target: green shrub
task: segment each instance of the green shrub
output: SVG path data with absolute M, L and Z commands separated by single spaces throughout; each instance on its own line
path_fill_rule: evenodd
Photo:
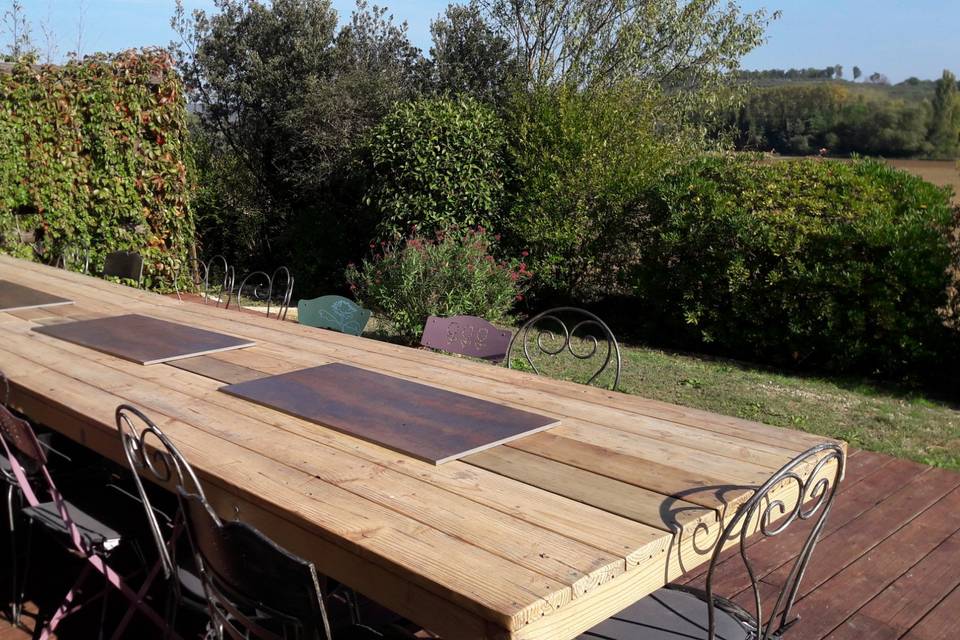
M 398 243 L 382 243 L 382 251 L 357 267 L 351 264 L 347 270 L 347 277 L 352 291 L 363 304 L 377 312 L 389 325 L 393 333 L 402 340 L 412 342 L 418 340 L 428 316 L 475 315 L 496 323 L 506 321 L 516 300 L 522 299 L 524 289 L 531 275 L 525 264 L 516 260 L 497 260 L 491 253 L 491 237 L 481 228 L 476 230 L 452 228 L 430 237 L 415 234 Z
M 93 264 L 101 264 L 105 253 L 116 250 L 136 250 L 145 256 L 144 275 L 146 286 L 165 288 L 172 284 L 170 264 L 184 264 L 195 235 L 188 197 L 185 104 L 182 85 L 165 51 L 147 51 L 93 56 L 58 67 L 29 65 L 25 59 L 0 75 L 0 205 L 0 251 L 50 262 L 79 247 L 89 247 Z M 39 255 L 23 243 L 32 234 Z
M 950 192 L 878 161 L 858 160 L 848 163 L 812 160 L 767 163 L 727 157 L 708 157 L 683 166 L 653 188 L 648 200 L 649 223 L 644 232 L 641 262 L 635 273 L 635 294 L 660 313 L 664 328 L 674 335 L 685 327 L 689 337 L 740 357 L 883 374 L 899 374 L 946 361 L 945 348 L 957 340 L 945 328 L 938 312 L 945 304 L 951 254 L 946 230 L 951 222 Z
M 492 110 L 469 97 L 455 99 L 433 98 L 400 103 L 372 131 L 364 153 L 369 187 L 364 200 L 381 215 L 380 237 L 400 236 L 416 225 L 424 231 L 431 232 L 452 225 L 491 225 L 499 209 L 502 192 L 503 171 L 502 167 L 503 137 L 501 121 Z
M 516 96 L 509 111 L 509 201 L 501 228 L 508 246 L 515 250 L 530 249 L 532 267 L 537 273 L 537 287 L 547 295 L 584 300 L 618 291 L 625 271 L 639 251 L 635 243 L 638 224 L 642 223 L 642 198 L 651 183 L 682 156 L 681 136 L 671 137 L 665 129 L 660 131 L 653 99 L 627 83 L 609 90 L 576 91 L 569 88 L 544 89 Z

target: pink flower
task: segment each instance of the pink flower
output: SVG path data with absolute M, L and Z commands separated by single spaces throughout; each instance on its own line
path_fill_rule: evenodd
M 501 239 L 501 235 L 496 233 L 494 237 L 496 241 L 500 241 Z
M 523 257 L 527 257 L 529 254 L 529 252 L 525 250 L 521 252 L 521 256 Z
M 518 301 L 522 301 L 524 298 L 525 297 L 521 294 L 517 294 L 514 298 Z

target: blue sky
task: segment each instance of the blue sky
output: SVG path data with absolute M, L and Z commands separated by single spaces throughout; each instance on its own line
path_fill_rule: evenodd
M 783 10 L 783 17 L 769 30 L 767 43 L 749 55 L 744 62 L 745 68 L 802 67 L 842 64 L 848 77 L 854 64 L 860 66 L 866 76 L 875 71 L 886 74 L 894 83 L 910 76 L 935 79 L 945 67 L 960 73 L 960 39 L 954 34 L 960 23 L 960 0 L 741 0 L 742 7 L 749 10 L 764 7 Z M 56 37 L 56 47 L 60 57 L 75 49 L 78 41 L 78 25 L 82 25 L 81 52 L 112 51 L 149 45 L 166 45 L 174 36 L 169 26 L 174 0 L 22 0 L 32 25 L 34 42 L 42 49 L 46 48 L 41 26 L 47 24 Z M 448 4 L 448 0 L 383 0 L 397 19 L 408 21 L 412 42 L 426 51 L 430 46 L 429 23 Z M 348 17 L 354 0 L 332 0 L 342 19 Z M 188 8 L 213 6 L 210 0 L 185 0 Z M 10 0 L 0 0 L 0 6 L 6 9 Z

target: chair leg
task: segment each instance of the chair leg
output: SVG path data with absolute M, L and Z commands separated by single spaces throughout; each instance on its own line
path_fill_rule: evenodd
M 39 640 L 48 640 L 49 636 L 53 633 L 60 622 L 70 613 L 73 608 L 72 604 L 77 592 L 93 568 L 91 565 L 87 564 L 84 568 L 59 607 L 52 617 L 43 627 Z
M 13 593 L 14 601 L 14 608 L 16 612 L 18 624 L 19 619 L 22 614 L 23 603 L 30 575 L 32 555 L 33 521 L 31 518 L 28 522 L 28 527 L 26 539 L 26 549 L 23 573 L 20 577 L 19 588 Z
M 8 528 L 10 539 L 10 551 L 11 573 L 10 577 L 11 585 L 10 591 L 11 607 L 11 626 L 16 627 L 19 625 L 20 613 L 19 601 L 17 595 L 19 586 L 18 581 L 18 556 L 15 520 L 16 513 L 14 509 L 14 497 L 15 489 L 13 485 L 9 483 L 7 493 L 8 523 Z

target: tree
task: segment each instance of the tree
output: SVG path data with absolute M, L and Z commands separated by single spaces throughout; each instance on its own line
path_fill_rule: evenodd
M 744 14 L 735 3 L 724 4 L 719 0 L 692 0 L 681 3 L 671 0 L 481 0 L 488 19 L 497 32 L 510 39 L 525 67 L 530 83 L 536 86 L 563 83 L 577 87 L 612 86 L 626 79 L 642 79 L 661 85 L 690 87 L 714 83 L 729 70 L 737 69 L 741 57 L 761 43 L 765 26 L 780 13 L 768 16 L 764 10 Z
M 842 79 L 843 75 L 843 66 L 839 64 L 838 64 L 834 66 L 834 77 L 837 79 Z
M 8 58 L 16 60 L 27 56 L 34 56 L 37 52 L 31 41 L 31 26 L 25 14 L 21 0 L 11 0 L 9 7 L 3 14 L 3 23 L 9 38 L 7 45 Z
M 431 22 L 432 46 L 430 52 L 431 81 L 435 90 L 452 94 L 467 94 L 487 103 L 497 103 L 505 99 L 510 83 L 520 74 L 516 54 L 509 40 L 494 31 L 485 21 L 479 4 L 475 0 L 466 5 L 451 4 L 437 20 Z
M 862 73 L 860 67 L 855 65 L 853 68 L 853 75 L 854 81 L 858 80 L 861 77 Z
M 198 105 L 198 128 L 205 154 L 202 166 L 211 170 L 203 203 L 209 209 L 196 215 L 210 250 L 227 249 L 235 252 L 227 256 L 241 268 L 276 267 L 298 252 L 304 254 L 300 276 L 310 267 L 320 274 L 312 285 L 322 286 L 324 277 L 330 278 L 358 243 L 366 243 L 373 233 L 351 208 L 356 206 L 344 183 L 349 180 L 356 144 L 394 103 L 417 94 L 423 71 L 422 55 L 407 39 L 406 24 L 396 25 L 390 15 L 359 0 L 350 20 L 338 31 L 336 14 L 328 0 L 215 0 L 213 13 L 196 10 L 188 17 L 180 1 L 172 22 L 182 39 L 175 47 L 179 69 L 187 84 L 189 101 Z M 299 227 L 312 224 L 309 234 Z
M 932 114 L 929 138 L 937 155 L 950 158 L 956 157 L 960 140 L 960 94 L 958 90 L 956 76 L 948 70 L 944 70 L 941 78 L 936 82 L 935 93 L 932 102 Z
M 890 83 L 887 76 L 878 72 L 873 72 L 868 78 L 868 82 L 874 84 L 886 85 Z

